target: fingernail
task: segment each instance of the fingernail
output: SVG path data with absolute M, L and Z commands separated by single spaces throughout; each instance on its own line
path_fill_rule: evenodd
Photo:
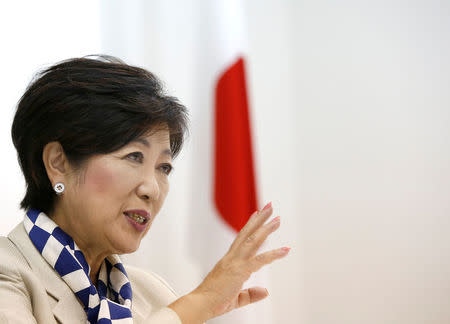
M 291 248 L 289 247 L 283 247 L 281 248 L 280 248 L 278 253 L 279 253 L 280 256 L 284 256 L 288 254 Z
M 267 295 L 268 296 L 269 296 L 269 292 L 268 292 L 267 288 L 265 288 Z
M 276 223 L 280 221 L 280 216 L 275 217 L 272 221 L 272 223 Z
M 271 207 L 272 202 L 269 202 L 269 203 L 265 205 L 265 207 L 261 210 L 265 210 Z

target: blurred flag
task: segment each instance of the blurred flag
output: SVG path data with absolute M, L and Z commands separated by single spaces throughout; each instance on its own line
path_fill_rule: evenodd
M 237 232 L 245 225 L 249 217 L 257 208 L 256 193 L 250 125 L 244 59 L 238 48 L 224 61 L 225 70 L 220 73 L 215 89 L 214 124 L 214 133 L 215 137 L 214 148 L 214 201 L 219 214 L 225 221 L 230 226 Z
M 195 225 L 192 229 L 195 259 L 200 263 L 204 275 L 224 255 L 240 229 L 245 225 L 250 216 L 258 207 L 249 109 L 245 67 L 247 47 L 244 30 L 244 19 L 242 3 L 237 0 L 206 1 L 199 24 L 199 38 L 203 47 L 199 55 L 197 104 L 192 111 L 192 139 L 194 150 L 194 174 L 193 189 L 198 193 L 193 200 Z M 268 308 L 261 304 L 237 310 L 208 322 L 214 324 L 269 323 Z M 254 276 L 244 288 L 256 285 L 267 285 L 262 273 Z

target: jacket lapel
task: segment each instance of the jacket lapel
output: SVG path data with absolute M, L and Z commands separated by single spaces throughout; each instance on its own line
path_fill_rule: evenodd
M 53 308 L 53 314 L 61 323 L 86 323 L 87 317 L 82 305 L 70 288 L 53 268 L 48 264 L 35 247 L 29 238 L 25 230 L 23 223 L 19 223 L 9 234 L 8 237 L 17 247 L 22 254 L 33 271 L 41 281 L 47 292 L 51 296 L 56 300 L 56 304 Z
M 136 323 L 144 323 L 144 320 L 148 317 L 150 312 L 151 312 L 152 308 L 149 302 L 142 295 L 137 287 L 133 286 L 132 287 L 133 294 L 132 305 L 132 309 L 133 322 Z
M 86 323 L 87 319 L 86 314 L 75 294 L 69 289 L 69 291 L 66 291 L 64 295 L 60 296 L 57 303 L 53 309 L 53 313 L 56 318 L 62 323 Z

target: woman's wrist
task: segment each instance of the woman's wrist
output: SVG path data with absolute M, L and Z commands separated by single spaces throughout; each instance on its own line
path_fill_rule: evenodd
M 208 307 L 208 298 L 203 294 L 199 293 L 194 291 L 178 299 L 168 306 L 170 308 L 177 313 L 183 324 L 201 324 L 213 317 L 211 311 Z

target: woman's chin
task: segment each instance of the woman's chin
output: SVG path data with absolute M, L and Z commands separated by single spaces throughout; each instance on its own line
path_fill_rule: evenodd
M 115 254 L 127 254 L 135 252 L 139 247 L 141 242 L 141 238 L 139 237 L 134 237 L 128 238 L 124 237 L 120 240 L 116 240 L 113 244 L 113 249 Z
M 141 241 L 148 231 L 150 224 L 145 231 L 140 233 L 133 228 L 126 222 L 114 231 L 109 232 L 111 238 L 110 242 L 111 242 L 115 252 L 115 254 L 127 254 L 135 252 L 140 246 Z M 120 237 L 117 233 L 121 233 Z

